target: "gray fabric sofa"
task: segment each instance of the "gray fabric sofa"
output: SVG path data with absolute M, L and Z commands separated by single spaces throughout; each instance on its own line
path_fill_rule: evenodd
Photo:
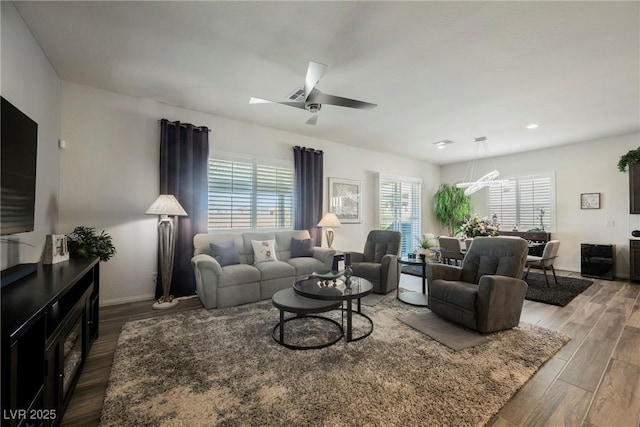
M 518 325 L 528 285 L 521 279 L 528 253 L 528 245 L 524 239 L 517 237 L 476 237 L 465 256 L 461 267 L 442 264 L 427 264 L 428 295 L 428 304 L 431 311 L 449 320 L 475 330 L 486 333 L 512 328 Z
M 312 248 L 312 256 L 291 258 L 291 239 L 310 239 L 309 233 L 305 230 L 285 230 L 281 231 L 261 231 L 197 234 L 194 238 L 194 256 L 191 261 L 196 279 L 196 291 L 205 308 L 227 307 L 244 304 L 270 298 L 278 291 L 292 286 L 295 280 L 306 277 L 313 272 L 326 272 L 331 270 L 335 250 L 317 247 Z M 212 255 L 211 244 L 223 244 L 231 240 L 235 242 L 239 263 L 222 266 Z M 254 265 L 254 254 L 252 240 L 259 241 L 276 240 L 277 261 L 261 262 Z

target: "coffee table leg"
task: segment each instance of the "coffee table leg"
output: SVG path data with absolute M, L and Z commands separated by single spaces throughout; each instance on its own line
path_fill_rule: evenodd
M 280 310 L 280 324 L 279 328 L 280 332 L 280 343 L 283 344 L 284 344 L 284 311 L 282 310 Z
M 422 262 L 422 293 L 425 294 L 426 294 L 426 261 L 423 257 Z
M 352 301 L 348 299 L 347 304 L 347 342 L 350 342 L 352 339 Z

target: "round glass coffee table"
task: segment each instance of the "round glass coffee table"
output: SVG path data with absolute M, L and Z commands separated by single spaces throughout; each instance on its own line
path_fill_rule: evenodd
M 342 308 L 343 314 L 346 312 L 346 338 L 347 342 L 356 341 L 364 338 L 370 335 L 373 330 L 373 322 L 370 317 L 361 312 L 361 298 L 371 293 L 373 286 L 371 282 L 363 278 L 362 277 L 351 277 L 351 283 L 350 287 L 345 286 L 344 277 L 338 278 L 335 283 L 312 277 L 294 282 L 294 291 L 298 294 L 307 298 L 332 301 L 341 301 L 346 303 L 346 308 Z M 357 302 L 357 307 L 355 313 L 368 321 L 370 325 L 370 329 L 364 334 L 353 339 L 352 328 L 352 317 L 354 313 L 352 304 L 355 299 Z
M 428 298 L 426 290 L 426 266 L 428 262 L 437 262 L 422 255 L 415 258 L 402 257 L 397 259 L 399 264 L 417 266 L 421 266 L 422 278 L 422 292 L 411 291 L 407 290 L 401 293 L 399 292 L 400 286 L 397 287 L 397 298 L 401 301 L 414 306 L 427 307 L 428 305 Z

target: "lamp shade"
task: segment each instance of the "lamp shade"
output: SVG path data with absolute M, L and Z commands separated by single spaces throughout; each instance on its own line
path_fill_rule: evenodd
M 156 215 L 179 216 L 187 216 L 186 212 L 175 197 L 169 194 L 161 194 L 152 204 L 145 213 L 149 215 Z
M 319 222 L 317 226 L 320 227 L 330 227 L 334 228 L 341 227 L 341 223 L 337 216 L 332 212 L 327 212 L 329 213 L 325 213 L 320 222 Z

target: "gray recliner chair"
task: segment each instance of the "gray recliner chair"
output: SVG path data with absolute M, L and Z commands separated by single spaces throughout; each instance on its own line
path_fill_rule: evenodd
M 461 267 L 439 264 L 427 264 L 428 294 L 429 308 L 438 315 L 454 322 L 483 333 L 489 333 L 518 326 L 528 285 L 521 279 L 528 253 L 528 245 L 524 239 L 517 237 L 477 237 L 466 254 Z
M 362 277 L 372 282 L 374 293 L 385 294 L 397 288 L 400 277 L 400 270 L 397 262 L 401 247 L 401 233 L 396 231 L 384 230 L 371 230 L 368 235 L 363 252 L 351 252 L 351 261 L 354 276 Z

